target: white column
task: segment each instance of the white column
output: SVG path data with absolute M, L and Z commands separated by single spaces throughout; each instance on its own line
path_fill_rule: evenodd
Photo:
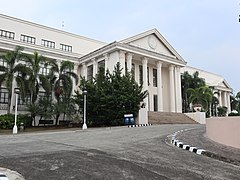
M 224 106 L 228 107 L 227 106 L 227 92 L 224 92 Z
M 163 100 L 162 85 L 162 62 L 158 61 L 157 64 L 157 86 L 158 102 L 158 111 L 162 112 L 163 110 Z
M 137 122 L 139 124 L 147 124 L 148 122 L 148 97 L 146 97 L 143 101 L 143 102 L 145 105 L 140 108 Z M 143 72 L 143 91 L 148 90 L 147 73 L 147 67 L 148 59 L 144 57 L 142 60 Z
M 96 58 L 92 59 L 93 65 L 93 77 L 95 77 L 98 72 L 98 64 L 96 59 L 94 59 Z
M 74 68 L 73 72 L 77 74 L 79 78 L 78 70 L 79 64 L 78 63 L 74 63 Z M 78 89 L 79 80 L 78 82 L 75 82 L 75 79 L 73 85 L 73 89 L 72 92 L 73 90 L 72 95 L 74 92 L 74 91 Z
M 227 101 L 228 113 L 231 113 L 231 108 L 230 97 L 230 93 L 228 91 L 227 96 Z
M 125 56 L 126 52 L 125 51 L 121 51 L 120 49 L 119 54 L 119 60 L 122 70 L 123 68 L 122 73 L 125 74 Z
M 148 60 L 145 56 L 142 60 L 143 72 L 143 91 L 148 90 L 148 86 L 147 71 L 147 66 Z M 148 97 L 144 99 L 144 101 L 146 105 L 146 109 L 148 110 Z
M 176 112 L 181 113 L 182 111 L 182 99 L 181 95 L 182 97 L 181 92 L 181 80 L 180 67 L 178 66 L 176 67 L 175 68 L 175 84 L 176 86 L 175 90 L 176 106 Z
M 175 88 L 174 83 L 175 85 L 174 78 L 174 67 L 175 66 L 171 65 L 169 67 L 169 81 L 170 97 L 170 112 L 175 112 Z
M 131 72 L 132 68 L 132 62 L 133 54 L 131 53 L 127 53 L 127 58 L 126 56 L 127 62 L 127 68 L 128 72 Z
M 86 80 L 87 77 L 87 67 L 86 63 L 82 63 L 82 77 L 85 77 Z
M 108 55 L 107 53 L 103 55 L 105 60 L 105 73 L 106 73 L 108 68 L 109 54 Z
M 218 98 L 219 102 L 219 106 L 222 106 L 222 92 L 220 90 L 219 93 Z

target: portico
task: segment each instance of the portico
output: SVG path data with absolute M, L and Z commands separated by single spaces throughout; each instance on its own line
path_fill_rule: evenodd
M 144 111 L 177 112 L 182 112 L 181 93 L 181 81 L 180 68 L 185 66 L 186 62 L 181 57 L 160 34 L 157 30 L 154 29 L 133 37 L 131 37 L 122 41 L 109 44 L 95 51 L 84 56 L 79 59 L 81 75 L 88 79 L 95 76 L 101 63 L 105 67 L 105 71 L 108 69 L 111 73 L 114 69 L 114 67 L 119 61 L 122 69 L 122 73 L 131 72 L 138 83 L 143 85 L 143 90 L 148 90 L 148 97 L 144 101 Z

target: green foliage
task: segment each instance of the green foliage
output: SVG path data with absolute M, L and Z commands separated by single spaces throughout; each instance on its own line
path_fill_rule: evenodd
M 196 89 L 190 88 L 188 89 L 187 92 L 189 98 L 189 102 L 193 104 L 193 105 L 198 104 L 202 105 L 205 110 L 208 110 L 209 105 L 209 101 L 210 103 L 212 99 L 212 93 L 211 89 L 206 86 L 201 86 L 203 87 L 195 88 Z
M 218 115 L 220 117 L 226 116 L 227 112 L 227 107 L 223 106 L 219 107 L 217 107 Z
M 182 98 L 182 102 L 183 112 L 188 112 L 190 111 L 189 106 L 190 102 L 189 101 L 189 94 L 188 96 L 187 91 L 190 87 L 192 89 L 199 88 L 203 86 L 206 86 L 205 81 L 205 80 L 199 77 L 199 72 L 197 71 L 192 75 L 190 75 L 186 70 L 181 76 L 181 82 Z
M 239 113 L 234 113 L 232 112 L 227 115 L 229 116 L 239 116 Z
M 83 106 L 83 94 L 81 93 L 85 88 L 87 91 L 87 121 L 88 125 L 93 126 L 108 126 L 123 125 L 123 118 L 124 114 L 128 113 L 132 113 L 136 117 L 138 114 L 139 109 L 139 105 L 147 95 L 147 91 L 142 92 L 142 87 L 137 84 L 129 73 L 126 73 L 126 75 L 122 75 L 122 70 L 119 62 L 111 75 L 108 71 L 105 75 L 103 67 L 101 68 L 96 76 L 93 80 L 87 81 L 83 78 L 81 80 L 81 84 L 80 86 L 81 92 L 77 91 L 75 97 L 75 101 L 79 106 L 81 110 Z
M 13 114 L 2 114 L 4 115 L 0 115 L 0 129 L 12 129 L 14 125 L 15 115 Z M 27 115 L 21 114 L 20 113 L 17 117 L 17 126 L 19 127 L 21 123 L 24 123 L 24 126 L 27 127 L 31 127 L 32 123 L 31 117 Z
M 22 53 L 23 49 L 23 47 L 17 46 L 16 47 L 14 51 L 10 51 L 5 54 L 0 56 L 0 60 L 1 58 L 6 64 L 6 66 L 4 66 L 0 65 L 0 86 L 4 85 L 7 88 L 8 92 L 8 113 L 10 113 L 11 102 L 12 96 L 12 91 L 14 76 L 15 73 L 19 73 L 20 74 L 25 75 L 28 73 L 28 69 L 25 64 L 17 63 L 21 60 L 25 60 L 26 56 L 26 55 Z M 18 75 L 15 79 L 16 79 L 17 84 L 21 91 L 22 95 L 24 95 L 25 89 L 23 76 Z

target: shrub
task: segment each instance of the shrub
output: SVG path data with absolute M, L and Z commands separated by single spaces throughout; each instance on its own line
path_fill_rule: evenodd
M 229 116 L 239 116 L 239 114 L 238 113 L 234 113 L 232 112 L 227 115 Z
M 0 129 L 12 129 L 14 125 L 14 121 L 15 115 L 13 114 L 2 114 L 4 115 L 0 115 Z M 19 127 L 21 123 L 24 123 L 24 126 L 27 127 L 31 127 L 32 123 L 31 117 L 27 116 L 29 115 L 19 114 L 17 117 L 17 126 Z
M 227 112 L 227 107 L 223 106 L 217 108 L 218 113 L 219 114 L 217 115 L 221 117 L 226 116 Z

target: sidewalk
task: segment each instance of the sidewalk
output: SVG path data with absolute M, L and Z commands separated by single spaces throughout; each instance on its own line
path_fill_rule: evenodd
M 206 150 L 205 156 L 206 155 L 210 157 L 218 159 L 226 162 L 230 162 L 236 165 L 239 165 L 240 167 L 240 149 L 235 148 L 223 145 L 215 142 L 206 137 L 206 129 L 204 124 L 203 126 L 199 128 L 181 132 L 177 134 L 176 139 L 181 141 L 185 144 L 186 144 L 200 148 Z

